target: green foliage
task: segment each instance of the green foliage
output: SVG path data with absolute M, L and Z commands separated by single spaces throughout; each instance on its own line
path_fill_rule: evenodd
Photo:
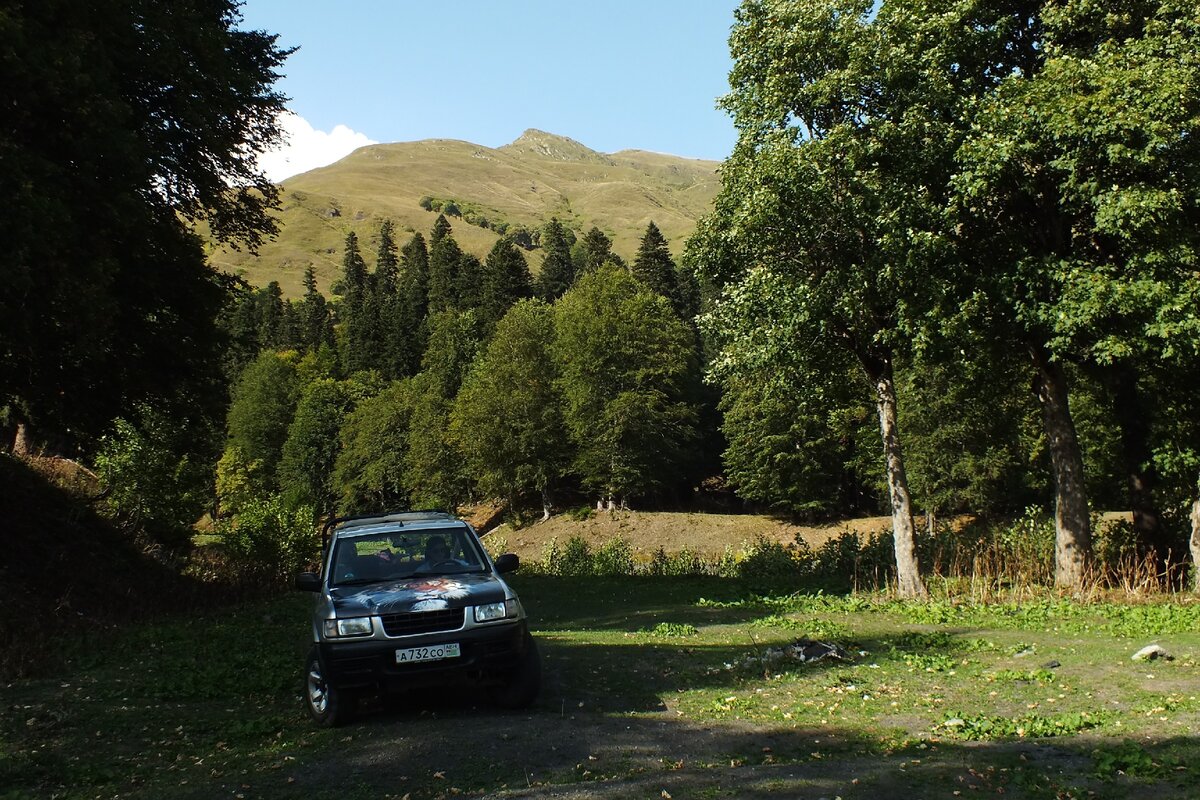
M 346 419 L 340 430 L 340 448 L 334 464 L 333 484 L 338 500 L 338 512 L 344 514 L 361 513 L 382 509 L 407 507 L 409 503 L 408 489 L 403 479 L 414 400 L 412 379 L 392 383 L 378 394 L 361 400 Z
M 315 518 L 313 507 L 303 505 L 291 506 L 279 494 L 265 498 L 256 498 L 243 505 L 234 521 L 223 521 L 216 531 L 223 545 L 250 574 L 257 574 L 284 586 L 299 572 L 315 561 L 318 555 L 320 540 L 313 522 Z
M 492 249 L 483 265 L 482 284 L 481 313 L 484 324 L 490 327 L 494 326 L 516 302 L 533 296 L 532 278 L 526 259 L 508 238 L 501 238 Z
M 710 574 L 712 570 L 702 557 L 686 548 L 674 553 L 669 554 L 660 546 L 652 553 L 650 561 L 645 567 L 645 573 L 650 576 L 665 577 L 692 576 Z
M 949 712 L 938 728 L 951 737 L 975 741 L 986 741 L 1026 737 L 1043 738 L 1071 735 L 1101 726 L 1108 715 L 1105 711 L 1092 713 L 1083 711 L 1047 715 L 1033 714 L 1016 717 L 980 715 L 965 715 Z
M 572 286 L 576 277 L 576 267 L 572 259 L 570 249 L 574 235 L 560 223 L 557 217 L 552 217 L 541 232 L 541 243 L 545 254 L 537 280 L 537 294 L 547 302 L 553 302 Z
M 276 486 L 276 470 L 299 397 L 298 373 L 293 355 L 286 355 L 264 350 L 244 371 L 233 390 L 227 421 L 229 445 L 238 448 L 248 462 L 259 462 L 268 486 Z
M 190 440 L 188 426 L 149 406 L 139 406 L 135 423 L 118 417 L 114 422 L 113 430 L 101 438 L 94 464 L 103 490 L 104 503 L 113 514 L 134 526 L 171 540 L 185 538 L 192 525 L 203 513 L 209 494 L 210 474 L 204 461 L 195 455 L 196 443 Z
M 542 563 L 542 567 L 546 574 L 557 576 L 585 576 L 594 574 L 591 548 L 582 537 L 572 535 L 562 547 L 555 538 L 547 543 Z
M 234 445 L 228 445 L 216 466 L 215 475 L 215 487 L 218 503 L 218 512 L 222 515 L 235 515 L 257 498 L 266 496 L 268 492 L 268 479 L 263 471 L 261 462 L 248 460 L 240 448 Z
M 610 576 L 631 575 L 635 574 L 635 566 L 632 547 L 628 540 L 621 537 L 614 537 L 600 547 L 592 556 L 592 568 L 593 574 L 601 576 Z
M 906 466 L 916 505 L 935 515 L 966 513 L 1001 515 L 1017 513 L 1031 504 L 1049 502 L 1050 477 L 1041 442 L 1041 419 L 1023 367 L 1010 355 L 985 364 L 975 361 L 947 363 L 937 359 L 917 358 L 901 374 L 899 392 L 905 401 L 900 410 L 900 426 L 906 434 Z
M 778 589 L 795 585 L 801 574 L 801 562 L 794 550 L 772 540 L 759 536 L 747 546 L 736 562 L 736 576 L 753 586 L 771 589 Z
M 637 253 L 630 269 L 632 275 L 652 291 L 668 299 L 677 313 L 680 313 L 682 300 L 676 280 L 676 269 L 667 243 L 661 232 L 654 223 L 650 222 L 642 239 Z
M 458 270 L 463 254 L 452 235 L 450 226 L 444 215 L 439 215 L 431 233 L 428 260 L 428 278 L 427 293 L 428 311 L 431 313 L 449 310 L 457 306 L 458 290 Z
M 464 463 L 451 433 L 451 411 L 465 375 L 476 357 L 481 341 L 481 326 L 477 313 L 469 311 L 464 313 L 448 312 L 434 314 L 430 320 L 430 339 L 422 364 L 422 371 L 411 380 L 412 405 L 403 480 L 413 504 L 418 507 L 454 508 L 467 498 L 470 486 Z
M 693 625 L 686 623 L 662 622 L 650 629 L 644 629 L 639 632 L 657 638 L 685 638 L 695 636 L 699 633 L 698 629 Z
M 685 400 L 685 391 L 696 364 L 690 330 L 671 313 L 667 300 L 647 292 L 623 270 L 610 267 L 585 275 L 555 306 L 555 355 L 559 365 L 561 390 L 566 402 L 564 415 L 576 453 L 575 468 L 587 486 L 603 496 L 625 498 L 645 494 L 665 485 L 664 477 L 678 472 L 695 437 L 695 410 Z
M 556 382 L 558 368 L 551 356 L 554 331 L 551 309 L 538 301 L 523 301 L 514 306 L 499 323 L 493 338 L 475 363 L 456 398 L 449 430 L 466 460 L 468 469 L 482 493 L 514 501 L 523 491 L 535 491 L 547 498 L 555 483 L 563 476 L 571 456 L 561 409 L 562 402 Z
M 594 272 L 607 265 L 623 267 L 623 261 L 613 252 L 611 239 L 597 227 L 592 227 L 577 244 L 577 252 L 572 252 L 572 259 L 576 264 L 577 274 L 582 275 Z
M 724 381 L 722 431 L 727 442 L 723 458 L 725 473 L 741 498 L 788 513 L 821 517 L 838 513 L 849 515 L 863 510 L 862 472 L 856 458 L 863 433 L 874 437 L 875 421 L 859 383 L 848 377 L 831 385 L 792 383 L 789 375 L 768 376 L 739 372 Z M 870 465 L 879 459 L 862 458 Z
M 335 508 L 336 493 L 332 484 L 335 462 L 340 448 L 339 433 L 347 416 L 358 401 L 362 400 L 369 390 L 364 386 L 353 381 L 337 381 L 324 377 L 311 383 L 303 390 L 283 447 L 278 472 L 279 488 L 294 502 L 312 506 L 320 516 Z
M 1174 765 L 1168 765 L 1157 760 L 1145 750 L 1140 742 L 1126 741 L 1114 746 L 1098 748 L 1092 751 L 1093 775 L 1105 780 L 1112 780 L 1120 776 L 1125 776 L 1130 778 L 1155 779 L 1169 775 Z
M 0 135 L 0 187 L 8 209 L 0 221 L 0 275 L 0 410 L 68 448 L 90 448 L 116 417 L 133 418 L 138 404 L 193 406 L 215 419 L 224 400 L 216 319 L 232 281 L 210 270 L 192 224 L 203 222 L 216 240 L 255 247 L 277 229 L 268 211 L 277 204 L 277 189 L 257 168 L 256 154 L 280 141 L 284 97 L 271 88 L 289 51 L 278 48 L 273 34 L 239 29 L 236 2 L 187 0 L 168 6 L 146 0 L 102 0 L 87 7 L 65 2 L 5 6 L 0 70 L 6 77 L 2 105 L 11 111 Z

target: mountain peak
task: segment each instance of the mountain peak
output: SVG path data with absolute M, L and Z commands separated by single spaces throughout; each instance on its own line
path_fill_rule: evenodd
M 579 142 L 570 138 L 531 128 L 526 130 L 513 142 L 498 149 L 522 152 L 557 161 L 577 161 L 612 164 L 612 160 L 605 155 L 589 148 Z

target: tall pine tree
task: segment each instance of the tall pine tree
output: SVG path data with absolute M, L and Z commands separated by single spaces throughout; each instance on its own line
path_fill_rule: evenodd
M 519 300 L 533 297 L 532 278 L 525 258 L 510 239 L 503 237 L 494 245 L 487 258 L 483 269 L 481 316 L 483 323 L 490 329 L 506 314 L 509 308 Z
M 452 235 L 451 228 L 444 215 L 439 214 L 431 234 L 428 266 L 429 271 L 427 300 L 429 314 L 451 310 L 457 306 L 458 294 L 458 273 L 463 254 Z
M 537 295 L 548 302 L 552 302 L 562 295 L 573 285 L 576 275 L 576 268 L 571 256 L 571 242 L 568 238 L 567 231 L 557 218 L 553 217 L 543 230 L 540 241 L 545 253 L 537 283 Z
M 631 269 L 632 275 L 648 288 L 671 301 L 673 307 L 678 311 L 680 306 L 679 288 L 677 283 L 676 268 L 666 240 L 655 223 L 651 220 L 642 239 Z

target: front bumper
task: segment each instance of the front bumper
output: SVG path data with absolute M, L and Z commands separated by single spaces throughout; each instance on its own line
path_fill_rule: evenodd
M 495 685 L 503 683 L 524 656 L 527 639 L 527 627 L 525 619 L 513 622 L 435 634 L 402 637 L 385 641 L 373 639 L 357 641 L 324 641 L 318 644 L 323 674 L 329 686 L 338 689 L 359 689 L 391 692 L 458 684 Z M 460 657 L 437 661 L 396 664 L 396 650 L 453 642 L 461 644 Z

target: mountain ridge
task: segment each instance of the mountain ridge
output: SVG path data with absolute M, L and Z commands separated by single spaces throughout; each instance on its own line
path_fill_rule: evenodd
M 281 181 L 280 236 L 262 247 L 258 255 L 209 245 L 209 260 L 216 267 L 242 276 L 255 286 L 278 280 L 287 296 L 300 295 L 303 273 L 311 263 L 324 292 L 339 275 L 345 234 L 352 230 L 358 235 L 365 258 L 373 265 L 379 224 L 387 217 L 394 221 L 400 245 L 416 231 L 427 235 L 437 215 L 421 207 L 422 197 L 455 201 L 465 216 L 450 219 L 456 238 L 464 250 L 484 258 L 500 235 L 494 229 L 502 224 L 536 230 L 553 216 L 581 234 L 596 225 L 613 240 L 616 253 L 631 259 L 650 220 L 661 229 L 677 259 L 701 215 L 708 211 L 719 187 L 718 162 L 629 149 L 610 154 L 600 153 L 571 138 L 531 128 L 508 144 L 493 148 L 458 139 L 434 139 L 364 146 L 335 163 Z M 539 269 L 542 253 L 536 249 L 527 254 L 532 269 Z

